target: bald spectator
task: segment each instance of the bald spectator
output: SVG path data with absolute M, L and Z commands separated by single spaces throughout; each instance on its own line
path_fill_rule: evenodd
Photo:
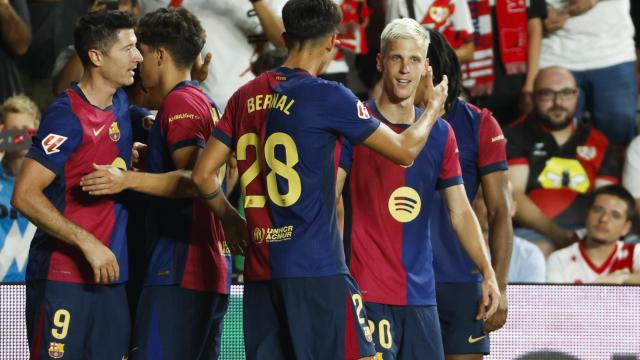
M 635 64 L 636 56 L 634 40 L 634 28 L 630 14 L 630 0 L 605 1 L 591 0 L 547 0 L 548 7 L 548 15 L 544 22 L 547 33 L 543 40 L 540 61 L 540 67 L 561 66 L 572 71 L 582 92 L 577 109 L 579 115 L 586 109 L 598 129 L 605 133 L 612 143 L 627 144 L 632 140 L 636 132 L 636 113 L 637 91 Z
M 0 0 L 0 33 L 1 37 L 0 54 L 0 102 L 13 95 L 24 93 L 24 89 L 20 79 L 18 69 L 15 62 L 15 58 L 26 53 L 31 43 L 32 38 L 31 34 L 29 13 L 26 0 Z
M 561 248 L 571 243 L 573 230 L 584 226 L 589 193 L 601 186 L 618 183 L 621 165 L 611 150 L 606 136 L 601 132 L 579 121 L 575 116 L 579 93 L 575 79 L 570 71 L 559 67 L 541 69 L 534 83 L 534 109 L 531 114 L 517 121 L 504 131 L 507 141 L 507 155 L 510 167 L 509 176 L 514 188 L 514 196 L 519 205 L 515 217 L 516 225 L 514 234 L 536 243 L 547 255 L 557 248 Z

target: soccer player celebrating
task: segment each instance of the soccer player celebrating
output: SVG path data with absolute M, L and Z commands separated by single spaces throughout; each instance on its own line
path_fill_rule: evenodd
M 436 280 L 436 293 L 445 353 L 448 360 L 479 359 L 489 351 L 489 342 L 486 334 L 501 327 L 507 319 L 506 286 L 512 247 L 512 231 L 510 214 L 505 141 L 497 122 L 488 110 L 480 110 L 458 98 L 462 87 L 459 64 L 453 50 L 443 36 L 430 30 L 431 40 L 428 56 L 436 80 L 444 76 L 451 80 L 444 117 L 452 127 L 459 144 L 459 155 L 466 194 L 470 202 L 474 200 L 478 185 L 482 186 L 489 217 L 489 244 L 492 262 L 501 294 L 498 310 L 486 319 L 477 312 L 478 306 L 482 307 L 482 278 L 484 274 L 476 269 L 475 261 L 467 256 L 456 238 L 462 239 L 461 233 L 452 226 L 449 202 L 436 194 L 431 226 L 433 237 L 434 269 Z
M 419 119 L 400 135 L 371 117 L 365 106 L 348 90 L 340 84 L 320 79 L 314 76 L 330 61 L 341 17 L 339 7 L 331 0 L 290 0 L 283 9 L 284 35 L 290 53 L 283 67 L 264 73 L 239 89 L 230 100 L 221 121 L 193 170 L 193 179 L 207 204 L 223 219 L 230 210 L 228 202 L 221 195 L 216 174 L 234 150 L 237 156 L 241 187 L 245 197 L 245 208 L 251 241 L 246 248 L 244 308 L 245 347 L 248 359 L 357 359 L 375 354 L 357 287 L 349 275 L 336 222 L 334 150 L 339 136 L 344 136 L 353 144 L 361 143 L 404 165 L 410 165 L 423 148 L 446 95 L 446 81 L 433 89 L 434 97 Z M 238 235 L 247 236 L 247 227 L 237 229 Z
M 478 222 L 467 199 L 462 179 L 455 136 L 451 127 L 445 120 L 439 119 L 431 131 L 426 145 L 412 165 L 405 167 L 393 163 L 363 146 L 353 146 L 346 140 L 343 145 L 337 179 L 337 193 L 344 191 L 345 216 L 344 235 L 351 273 L 360 286 L 365 307 L 378 352 L 386 359 L 444 359 L 436 302 L 429 223 L 434 193 L 439 190 L 447 204 L 452 223 L 464 246 L 484 275 L 484 302 L 481 311 L 489 316 L 495 311 L 499 297 L 498 288 Z M 377 99 L 367 102 L 367 108 L 374 116 L 400 134 L 421 115 L 421 111 L 414 106 L 414 97 L 422 76 L 426 75 L 425 86 L 432 86 L 431 73 L 427 71 L 427 50 L 429 46 L 429 33 L 414 19 L 397 19 L 386 26 L 381 35 L 381 52 L 377 57 L 377 69 L 382 72 L 382 92 Z
M 31 245 L 27 270 L 26 313 L 28 339 L 32 358 L 63 358 L 120 359 L 127 356 L 130 336 L 130 320 L 124 285 L 128 278 L 125 227 L 128 215 L 116 198 L 94 198 L 82 192 L 79 185 L 80 177 L 92 170 L 92 163 L 109 163 L 126 170 L 130 166 L 132 141 L 127 98 L 121 86 L 133 84 L 134 69 L 143 59 L 137 48 L 132 15 L 117 11 L 89 13 L 79 19 L 74 34 L 76 48 L 85 68 L 83 78 L 59 96 L 47 110 L 16 182 L 12 203 L 38 227 Z
M 139 68 L 143 87 L 157 90 L 164 97 L 150 132 L 145 167 L 148 173 L 136 172 L 119 173 L 115 168 L 101 167 L 82 179 L 83 189 L 94 195 L 110 194 L 128 188 L 155 196 L 149 198 L 147 205 L 147 246 L 150 250 L 144 286 L 139 302 L 135 324 L 131 355 L 133 359 L 177 358 L 198 359 L 218 358 L 219 354 L 223 318 L 227 308 L 230 274 L 224 251 L 224 235 L 221 223 L 201 200 L 192 198 L 184 199 L 167 198 L 187 195 L 196 193 L 193 184 L 180 185 L 181 174 L 191 170 L 219 118 L 216 106 L 191 78 L 190 72 L 195 58 L 199 55 L 205 41 L 205 33 L 198 19 L 185 8 L 171 9 L 161 8 L 141 17 L 137 29 L 140 49 L 146 60 Z

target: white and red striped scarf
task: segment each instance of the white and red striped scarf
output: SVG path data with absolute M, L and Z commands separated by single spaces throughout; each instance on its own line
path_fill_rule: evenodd
M 475 30 L 474 39 L 475 48 L 473 58 L 470 62 L 462 64 L 462 75 L 463 85 L 472 97 L 492 94 L 495 78 L 493 69 L 494 65 L 493 38 L 491 15 L 491 6 L 489 0 L 468 0 L 470 10 Z

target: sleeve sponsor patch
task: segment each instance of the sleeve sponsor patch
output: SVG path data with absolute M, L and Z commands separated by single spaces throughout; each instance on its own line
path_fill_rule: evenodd
M 358 117 L 362 119 L 369 119 L 370 117 L 370 115 L 366 106 L 360 101 L 357 102 Z
M 67 137 L 51 133 L 42 140 L 41 144 L 46 154 L 49 155 L 55 153 L 60 152 L 60 146 L 68 139 Z

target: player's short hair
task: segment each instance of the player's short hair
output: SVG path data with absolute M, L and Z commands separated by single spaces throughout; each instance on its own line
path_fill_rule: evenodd
M 436 30 L 431 29 L 427 30 L 430 36 L 430 44 L 427 56 L 430 65 L 433 71 L 433 80 L 436 85 L 441 81 L 445 74 L 448 78 L 448 93 L 445 105 L 445 111 L 449 109 L 451 105 L 460 95 L 462 91 L 462 76 L 461 67 L 457 56 L 454 50 L 444 36 Z
M 29 97 L 22 95 L 15 95 L 6 99 L 0 106 L 0 123 L 4 124 L 5 116 L 8 113 L 25 113 L 31 115 L 34 119 L 36 129 L 39 125 L 41 114 L 38 107 Z
M 627 207 L 626 216 L 627 216 L 627 220 L 632 221 L 635 215 L 635 200 L 628 190 L 622 186 L 617 184 L 615 185 L 610 185 L 599 188 L 593 191 L 591 195 L 589 207 L 590 209 L 596 199 L 600 195 L 609 195 L 614 196 L 622 200 L 626 203 Z
M 282 17 L 285 29 L 286 38 L 290 46 L 302 46 L 307 42 L 320 39 L 326 36 L 337 32 L 337 29 L 342 19 L 342 13 L 339 6 L 331 0 L 289 0 L 285 5 L 282 11 Z
M 387 24 L 383 30 L 380 38 L 381 42 L 380 47 L 383 54 L 389 41 L 401 39 L 406 40 L 414 40 L 420 43 L 424 50 L 424 55 L 426 58 L 430 42 L 430 36 L 426 29 L 416 21 L 410 18 L 403 18 L 399 19 L 396 19 Z
M 116 10 L 110 11 L 103 10 L 89 13 L 82 16 L 77 20 L 76 26 L 74 32 L 74 42 L 75 48 L 84 66 L 92 65 L 87 52 L 93 49 L 97 49 L 105 54 L 117 40 L 118 32 L 124 29 L 133 29 L 135 26 L 135 19 L 133 14 Z
M 195 59 L 200 53 L 206 41 L 206 32 L 197 17 L 187 10 L 183 8 L 160 8 L 145 15 L 140 19 L 136 31 L 139 43 L 149 46 L 154 49 L 165 48 L 171 55 L 177 67 L 182 68 L 190 68 L 193 64 Z

